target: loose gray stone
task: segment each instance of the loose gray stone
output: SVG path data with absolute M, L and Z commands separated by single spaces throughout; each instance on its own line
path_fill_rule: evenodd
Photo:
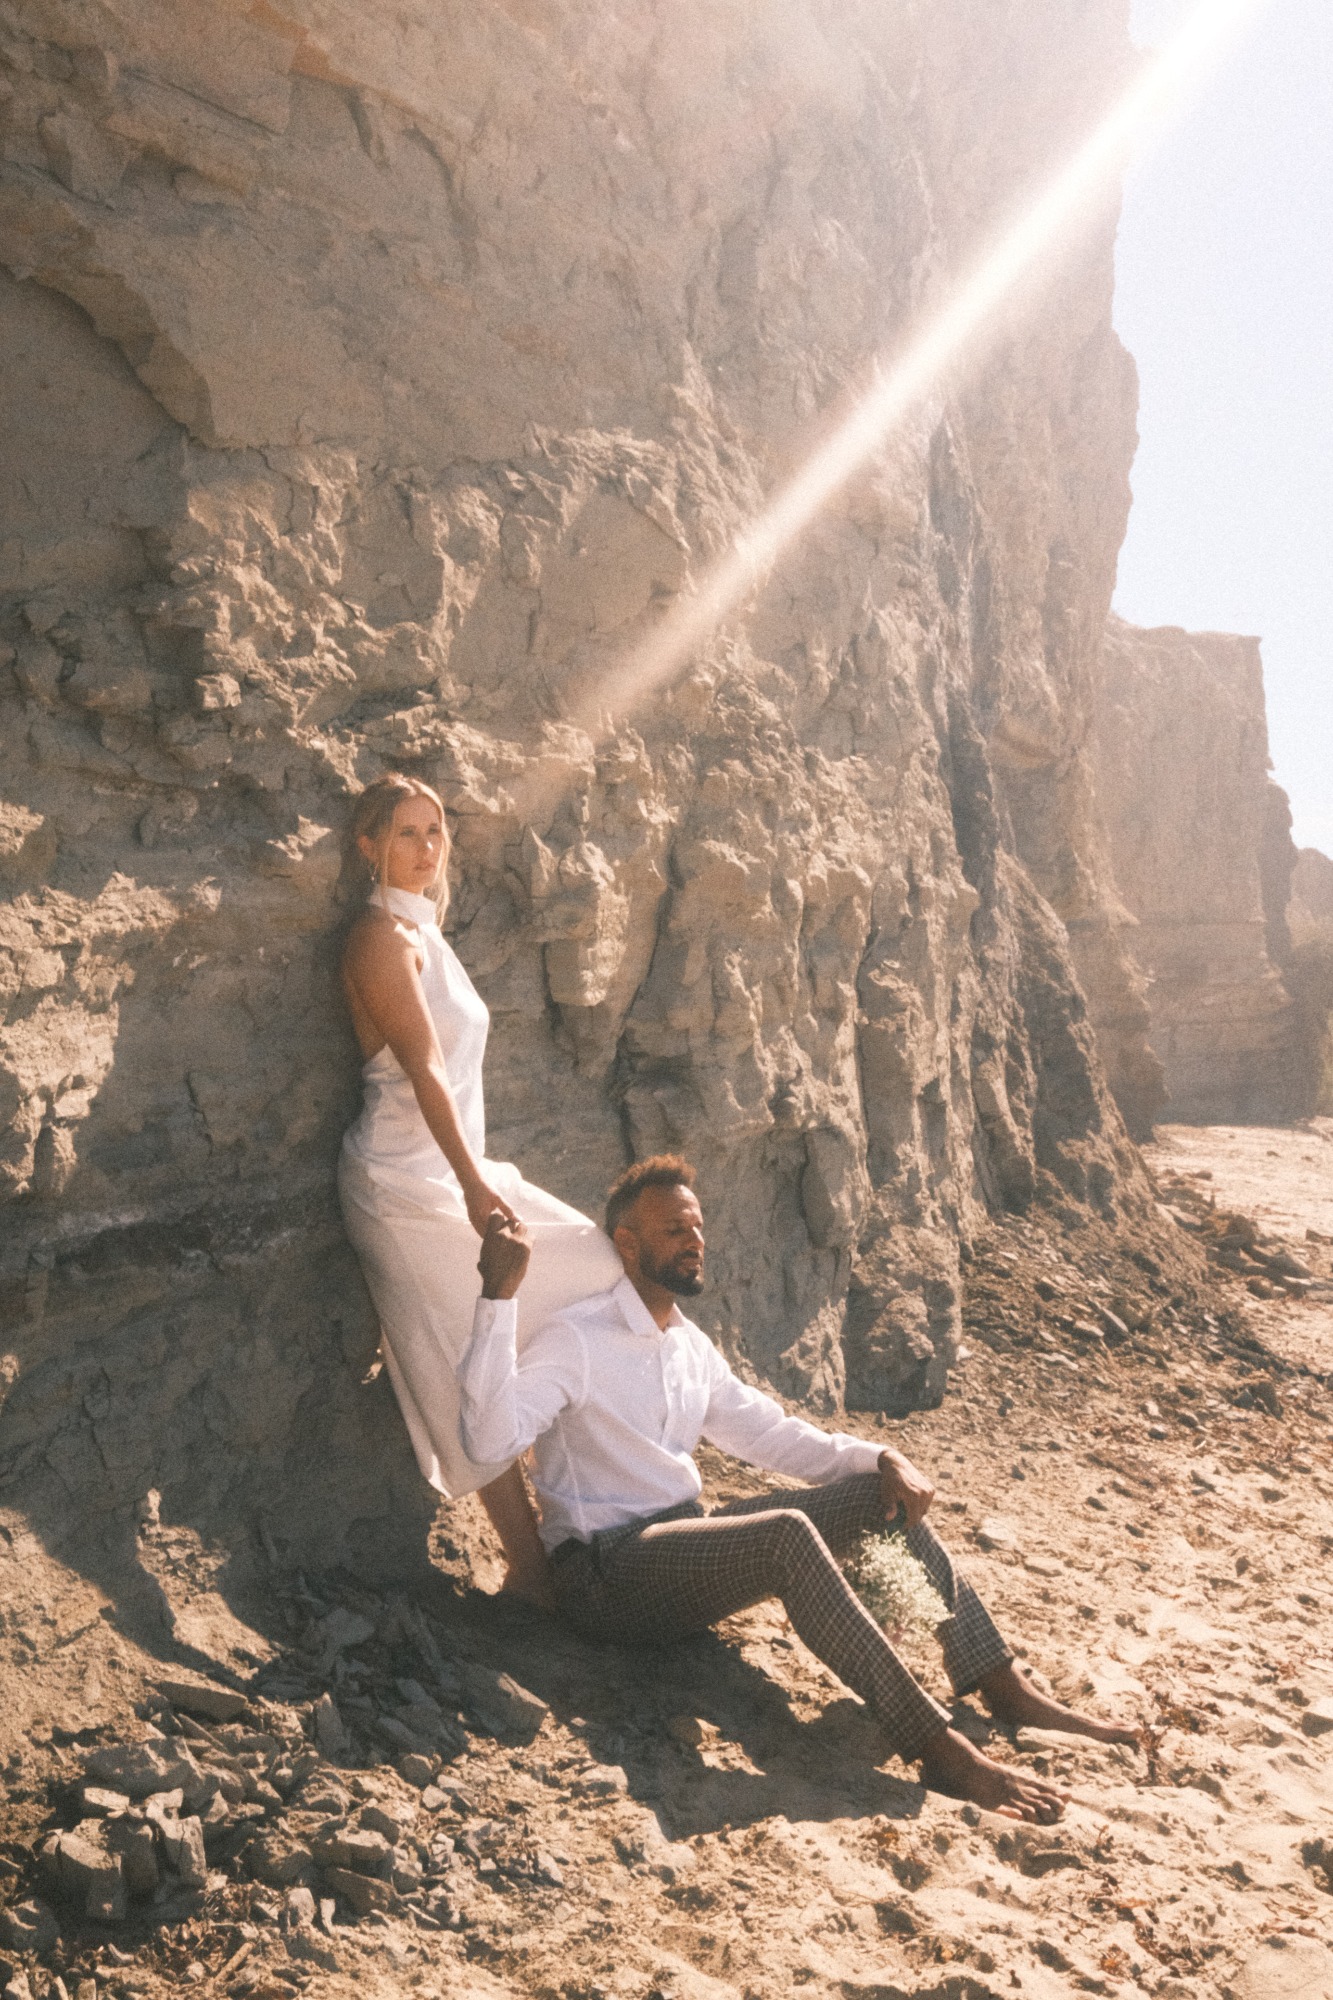
M 382 1833 L 366 1829 L 347 1828 L 328 1835 L 316 1835 L 310 1845 L 314 1857 L 321 1867 L 354 1871 L 368 1876 L 381 1877 L 387 1876 L 393 1845 Z
M 46 1904 L 35 1898 L 0 1910 L 0 1942 L 14 1950 L 42 1955 L 50 1951 L 57 1941 L 58 1927 L 54 1914 Z
M 359 1915 L 366 1915 L 374 1911 L 389 1913 L 398 1908 L 398 1895 L 390 1884 L 338 1866 L 331 1866 L 326 1871 L 326 1881 L 329 1887 L 344 1898 Z
M 59 1891 L 93 1920 L 112 1923 L 122 1921 L 126 1912 L 126 1894 L 121 1857 L 109 1851 L 106 1842 L 106 1822 L 89 1818 L 73 1829 L 53 1835 L 42 1847 L 42 1860 Z
M 186 1796 L 199 1790 L 204 1782 L 203 1772 L 188 1751 L 174 1743 L 143 1742 L 138 1744 L 115 1745 L 93 1751 L 85 1767 L 87 1778 L 94 1783 L 123 1793 L 133 1800 L 143 1800 L 153 1794 L 179 1787 Z
M 469 1713 L 485 1731 L 498 1737 L 528 1742 L 537 1734 L 550 1711 L 545 1702 L 521 1686 L 508 1674 L 478 1665 L 466 1668 L 464 1679 L 465 1697 Z
M 351 1740 L 332 1696 L 326 1691 L 314 1706 L 313 1719 L 316 1742 L 324 1756 L 335 1758 L 345 1755 L 351 1747 Z
M 160 1880 L 153 1829 L 147 1821 L 119 1817 L 106 1822 L 106 1841 L 108 1850 L 120 1856 L 126 1890 L 132 1896 L 142 1898 L 150 1896 L 156 1891 Z
M 431 1785 L 438 1765 L 435 1760 L 426 1755 L 409 1752 L 398 1758 L 397 1768 L 401 1776 L 419 1792 Z
M 163 1678 L 155 1682 L 159 1692 L 177 1709 L 187 1714 L 226 1723 L 246 1714 L 249 1704 L 244 1695 L 213 1683 L 186 1678 Z
M 611 1765 L 593 1765 L 575 1778 L 570 1787 L 571 1793 L 579 1797 L 607 1797 L 623 1795 L 628 1791 L 628 1778 L 622 1767 Z

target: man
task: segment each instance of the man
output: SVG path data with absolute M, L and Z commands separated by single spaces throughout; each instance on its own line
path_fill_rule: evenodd
M 918 1763 L 925 1786 L 1022 1820 L 1049 1822 L 1062 1815 L 1064 1793 L 985 1756 L 950 1725 L 949 1713 L 920 1686 L 849 1585 L 836 1559 L 901 1514 L 907 1543 L 951 1611 L 938 1631 L 956 1695 L 979 1691 L 996 1719 L 1133 1745 L 1135 1731 L 1088 1720 L 1041 1694 L 1022 1673 L 986 1610 L 923 1519 L 935 1489 L 897 1450 L 807 1424 L 735 1377 L 714 1344 L 682 1314 L 676 1301 L 703 1290 L 704 1228 L 691 1167 L 665 1155 L 630 1168 L 609 1192 L 606 1223 L 626 1275 L 612 1290 L 582 1300 L 545 1323 L 517 1356 L 514 1300 L 529 1259 L 525 1231 L 494 1215 L 482 1246 L 483 1291 L 461 1372 L 463 1438 L 470 1456 L 485 1463 L 516 1459 L 531 1446 L 557 1607 L 565 1620 L 590 1637 L 630 1644 L 674 1641 L 767 1598 L 779 1597 L 803 1642 L 872 1708 L 900 1757 Z M 775 1490 L 704 1513 L 693 1452 L 701 1437 L 762 1468 L 815 1484 Z

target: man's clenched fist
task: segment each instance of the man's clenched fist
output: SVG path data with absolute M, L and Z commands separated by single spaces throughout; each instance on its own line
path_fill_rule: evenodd
M 531 1251 L 531 1236 L 521 1223 L 511 1223 L 501 1211 L 497 1210 L 490 1215 L 482 1241 L 478 1265 L 482 1280 L 482 1297 L 493 1300 L 511 1299 L 516 1295 L 527 1269 Z

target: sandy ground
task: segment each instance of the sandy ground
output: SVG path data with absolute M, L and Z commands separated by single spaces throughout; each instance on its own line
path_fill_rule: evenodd
M 1303 1243 L 1309 1230 L 1333 1241 L 1333 1118 L 1315 1118 L 1296 1128 L 1167 1126 L 1159 1128 L 1156 1142 L 1144 1154 L 1154 1169 L 1207 1174 L 1220 1205 L 1245 1212 L 1276 1234 Z
M 1243 1213 L 1303 1258 L 1327 1265 L 1329 1245 L 1333 1243 L 1333 1118 L 1315 1118 L 1295 1128 L 1164 1126 L 1144 1157 L 1164 1181 L 1174 1173 L 1189 1180 L 1215 1200 L 1219 1209 Z M 1253 1303 L 1248 1307 L 1250 1323 L 1278 1352 L 1327 1374 L 1333 1370 L 1333 1294 L 1313 1297 L 1296 1310 Z
M 100 1930 L 57 1903 L 62 1942 L 39 1955 L 0 1951 L 36 2000 L 215 1992 L 255 2000 L 290 1994 L 607 2000 L 992 2000 L 1098 1994 L 1192 2000 L 1333 2000 L 1333 1425 L 1327 1307 L 1317 1298 L 1258 1300 L 1225 1271 L 1182 1294 L 1093 1229 L 1063 1236 L 1016 1222 L 994 1231 L 971 1268 L 966 1352 L 944 1408 L 880 1427 L 938 1481 L 933 1517 L 1026 1660 L 1064 1699 L 1142 1721 L 1143 1752 L 992 1730 L 974 1702 L 958 1718 L 994 1755 L 1056 1778 L 1071 1794 L 1059 1826 L 1027 1829 L 925 1793 L 889 1755 L 869 1716 L 796 1641 L 775 1604 L 663 1656 L 597 1650 L 445 1576 L 432 1603 L 407 1606 L 330 1579 L 274 1579 L 283 1616 L 267 1619 L 247 1729 L 310 1735 L 311 1702 L 327 1687 L 353 1728 L 353 1748 L 282 1799 L 271 1784 L 251 1813 L 272 1854 L 374 1808 L 402 1822 L 408 1875 L 383 1911 L 359 1920 L 341 1898 L 312 1926 L 227 1829 L 200 1890 L 173 1890 Z M 92 1746 L 145 1732 L 132 1710 L 158 1669 L 87 1606 L 55 1603 L 56 1567 L 34 1549 L 9 1596 L 10 1630 L 28 1634 L 24 1676 L 2 1725 L 10 1788 L 0 1829 L 0 1894 L 12 1904 L 42 1889 L 32 1845 L 77 1815 L 69 1790 Z M 1213 1176 L 1221 1205 L 1260 1207 L 1326 1278 L 1330 1251 L 1304 1237 L 1333 1216 L 1333 1133 L 1326 1123 L 1294 1133 L 1167 1132 L 1155 1157 L 1159 1169 Z M 409 1674 L 441 1697 L 477 1662 L 506 1669 L 550 1710 L 529 1744 L 469 1731 L 431 1792 L 417 1793 L 364 1735 Z M 241 1627 L 210 1593 L 208 1561 L 167 1528 L 145 1532 L 145 1563 L 196 1636 L 213 1626 L 219 1669 L 240 1667 Z M 454 1580 L 487 1573 L 479 1532 L 457 1509 L 449 1524 Z M 710 1453 L 705 1470 L 716 1495 L 754 1489 L 750 1474 Z M 328 1617 L 342 1609 L 374 1629 L 330 1656 Z M 1105 1312 L 1137 1325 L 1129 1338 L 1100 1339 Z M 942 1693 L 938 1659 L 920 1665 Z

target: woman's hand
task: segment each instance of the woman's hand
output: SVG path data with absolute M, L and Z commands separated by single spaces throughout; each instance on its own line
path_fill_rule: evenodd
M 469 1221 L 479 1237 L 485 1237 L 490 1217 L 498 1212 L 509 1227 L 520 1226 L 520 1219 L 514 1209 L 477 1174 L 461 1182 Z
M 920 1523 L 931 1503 L 935 1490 L 933 1483 L 904 1456 L 892 1448 L 885 1448 L 880 1455 L 879 1464 L 881 1487 L 886 1515 L 891 1518 L 901 1506 L 907 1527 L 914 1527 Z

